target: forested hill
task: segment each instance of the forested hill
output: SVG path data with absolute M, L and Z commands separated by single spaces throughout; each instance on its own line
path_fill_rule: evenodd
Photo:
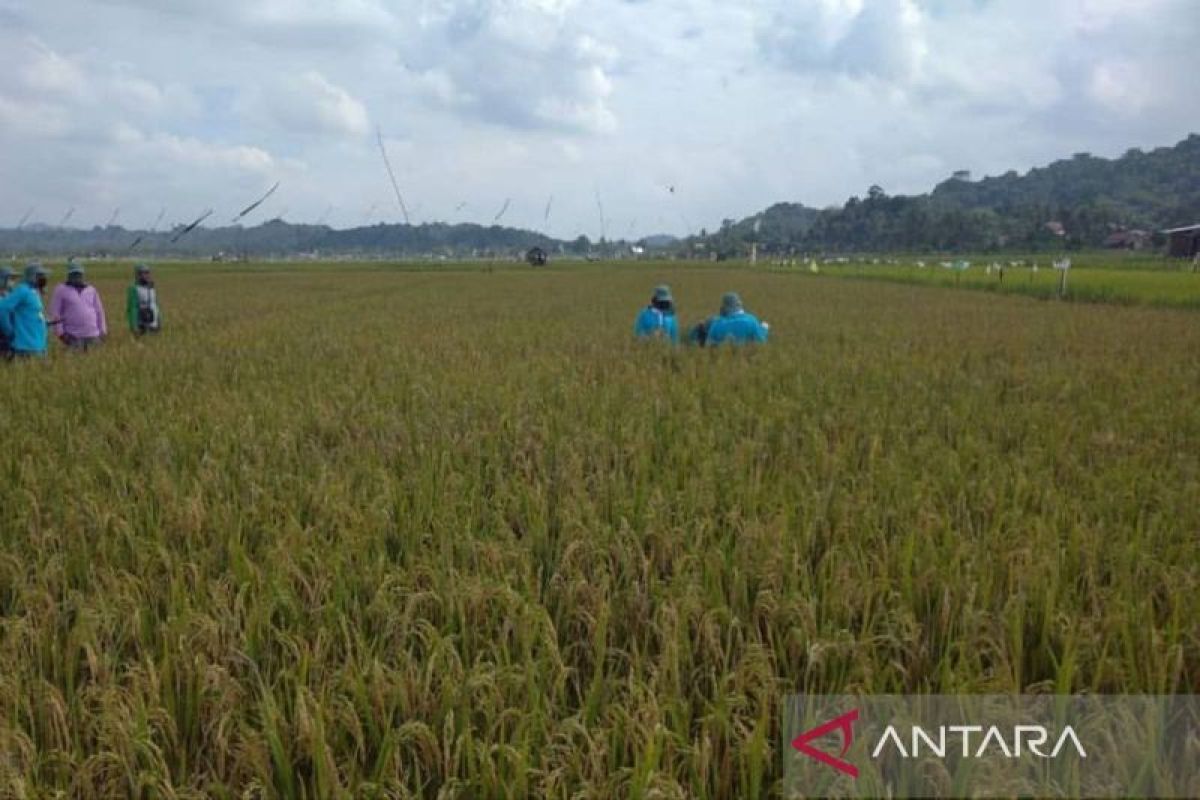
M 761 255 L 831 252 L 1049 250 L 1100 246 L 1116 232 L 1133 230 L 1156 231 L 1169 227 L 1200 223 L 1200 135 L 1193 135 L 1172 147 L 1149 151 L 1131 150 L 1118 159 L 1101 159 L 1082 153 L 1021 175 L 1013 172 L 974 181 L 968 173 L 957 173 L 922 196 L 890 196 L 883 187 L 871 186 L 864 197 L 852 197 L 841 207 L 819 210 L 796 203 L 780 203 L 741 221 L 726 220 L 717 232 L 677 242 L 669 237 L 650 237 L 641 243 L 656 254 L 746 257 L 756 241 Z M 0 229 L 0 258 L 77 254 L 87 256 L 151 257 L 168 255 L 190 257 L 336 256 L 453 258 L 458 257 L 518 257 L 534 245 L 556 254 L 583 256 L 629 254 L 628 242 L 557 241 L 535 231 L 469 224 L 376 225 L 339 231 L 324 225 L 297 225 L 274 220 L 252 227 L 197 228 L 183 235 L 182 225 L 160 232 L 131 231 L 115 225 L 84 230 L 31 225 L 22 229 Z
M 872 186 L 865 197 L 852 197 L 842 207 L 820 211 L 797 204 L 780 204 L 739 222 L 727 221 L 719 231 L 703 239 L 708 248 L 722 257 L 743 254 L 755 240 L 761 253 L 843 251 L 1046 249 L 1099 246 L 1116 231 L 1140 229 L 1148 231 L 1200 222 L 1200 135 L 1192 135 L 1176 145 L 1147 152 L 1134 149 L 1117 159 L 1104 159 L 1082 153 L 1020 175 L 1014 172 L 973 181 L 968 173 L 957 173 L 923 196 L 889 196 L 882 187 Z
M 436 223 L 416 225 L 381 224 L 338 231 L 324 225 L 290 224 L 277 219 L 252 227 L 197 228 L 183 235 L 182 225 L 166 232 L 131 231 L 118 226 L 98 227 L 88 230 L 33 226 L 20 230 L 0 230 L 0 256 L 15 254 L 29 256 L 74 254 L 131 258 L 167 255 L 202 258 L 220 255 L 231 258 L 248 257 L 311 255 L 463 257 L 468 256 L 515 256 L 536 245 L 557 252 L 587 251 L 588 241 L 562 242 L 535 232 L 507 227 Z

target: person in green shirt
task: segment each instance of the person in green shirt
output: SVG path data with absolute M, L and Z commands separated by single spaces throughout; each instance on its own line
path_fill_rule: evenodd
M 128 323 L 131 331 L 137 336 L 149 333 L 157 333 L 161 331 L 162 317 L 157 298 L 157 292 L 149 267 L 143 263 L 135 267 L 134 282 L 128 289 L 126 306 Z

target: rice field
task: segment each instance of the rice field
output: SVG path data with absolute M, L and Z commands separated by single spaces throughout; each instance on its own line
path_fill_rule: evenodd
M 1200 275 L 1190 262 L 1137 253 L 1084 253 L 1024 256 L 1014 260 L 1012 256 L 977 256 L 964 259 L 935 256 L 893 258 L 861 257 L 838 263 L 817 262 L 817 275 L 895 282 L 934 287 L 978 290 L 1046 299 L 1115 304 L 1200 309 Z M 1058 258 L 1069 258 L 1072 262 L 1064 287 L 1061 273 L 1052 266 Z M 811 271 L 808 261 L 802 260 L 783 271 Z M 963 260 L 971 265 L 961 272 L 948 266 Z
M 157 273 L 167 331 L 138 342 L 119 329 L 127 266 L 92 266 L 115 329 L 103 350 L 1 369 L 0 476 L 0 797 L 276 798 L 757 798 L 782 791 L 778 713 L 784 695 L 802 691 L 1200 693 L 1200 316 L 1185 310 L 1076 303 L 764 270 L 658 264 L 423 270 L 345 264 L 303 267 L 165 265 Z M 629 340 L 633 317 L 658 282 L 672 284 L 685 325 L 714 312 L 722 291 L 735 290 L 772 328 L 769 346 L 744 352 L 673 349 Z

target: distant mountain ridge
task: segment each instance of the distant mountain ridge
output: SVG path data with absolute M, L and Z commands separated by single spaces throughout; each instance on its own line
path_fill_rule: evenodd
M 1102 159 L 1085 153 L 1019 174 L 1014 171 L 976 181 L 961 171 L 920 196 L 889 196 L 881 186 L 871 186 L 863 198 L 851 197 L 843 206 L 821 210 L 792 202 L 778 203 L 741 221 L 726 219 L 718 231 L 680 240 L 668 235 L 647 236 L 636 243 L 659 254 L 732 258 L 746 257 L 754 244 L 762 257 L 819 252 L 1047 250 L 1099 246 L 1119 231 L 1151 231 L 1200 222 L 1200 135 L 1194 134 L 1175 145 L 1147 151 L 1131 149 L 1118 159 Z M 57 228 L 36 222 L 20 229 L 0 229 L 0 256 L 17 258 L 71 255 L 130 258 L 179 257 L 391 257 L 414 258 L 515 257 L 536 246 L 554 255 L 603 256 L 629 251 L 625 242 L 592 243 L 584 236 L 564 241 L 533 231 L 492 225 L 431 223 L 419 225 L 384 224 L 340 230 L 324 225 L 293 224 L 275 219 L 253 227 L 198 228 L 172 242 L 181 229 L 153 233 L 112 226 L 83 229 Z
M 253 227 L 197 228 L 172 242 L 181 229 L 153 233 L 112 226 L 87 230 L 49 228 L 41 225 L 0 231 L 0 254 L 35 256 L 75 254 L 129 258 L 171 256 L 202 258 L 221 256 L 226 258 L 310 255 L 413 256 L 516 255 L 534 246 L 557 252 L 587 245 L 587 241 L 563 242 L 535 232 L 506 227 L 469 224 L 377 225 L 340 230 L 324 225 L 293 224 L 274 219 Z
M 1174 226 L 1200 222 L 1200 135 L 1194 134 L 1176 145 L 1146 152 L 1133 148 L 1117 159 L 1104 159 L 1081 153 L 1020 175 L 1014 171 L 973 182 L 968 173 L 957 173 L 924 195 L 890 196 L 879 186 L 871 186 L 865 198 L 852 197 L 840 208 L 818 210 L 798 204 L 778 204 L 738 222 L 727 220 L 717 232 L 693 242 L 722 258 L 745 255 L 753 242 L 764 255 L 820 251 L 952 251 L 1017 249 L 1037 250 L 1100 246 L 1115 232 L 1138 229 L 1152 232 Z
M 565 241 L 533 231 L 494 225 L 430 223 L 417 225 L 381 224 L 338 230 L 325 225 L 295 224 L 273 219 L 253 227 L 198 227 L 172 241 L 183 228 L 182 224 L 168 231 L 148 232 L 112 226 L 87 229 L 57 228 L 37 223 L 18 229 L 0 229 L 0 259 L 78 255 L 88 257 L 139 258 L 170 257 L 227 259 L 277 257 L 450 258 L 486 257 L 521 258 L 530 248 L 539 247 L 552 254 L 579 256 L 611 255 L 619 250 L 630 251 L 626 242 L 592 242 L 585 236 Z M 657 234 L 638 241 L 649 251 L 675 246 L 677 238 Z

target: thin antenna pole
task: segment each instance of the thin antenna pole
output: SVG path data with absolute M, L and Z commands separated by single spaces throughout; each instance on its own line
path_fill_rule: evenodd
M 595 191 L 595 198 L 599 213 L 601 229 L 601 240 L 603 241 L 607 239 L 606 232 L 606 222 L 605 215 L 598 188 Z
M 213 210 L 209 209 L 188 225 L 173 236 L 169 242 L 174 243 L 189 233 L 197 227 L 206 219 L 213 214 Z
M 687 233 L 686 235 L 690 238 L 693 234 L 692 231 L 693 229 L 689 219 L 681 210 L 679 213 L 682 221 L 684 222 Z
M 385 166 L 388 175 L 397 200 L 403 215 L 405 224 L 410 224 L 409 215 L 400 191 L 385 147 L 381 129 L 377 127 L 377 139 L 380 150 Z
M 152 234 L 156 232 L 158 227 L 166 213 L 166 208 L 162 207 L 148 233 Z M 138 234 L 128 249 L 132 251 L 137 248 L 140 243 L 144 240 L 146 234 Z
M 232 219 L 230 223 L 235 223 L 250 213 L 264 202 L 277 190 L 280 185 L 278 180 L 262 197 L 245 208 Z
M 495 216 L 493 220 L 493 224 L 498 223 L 508 209 L 511 202 L 511 198 L 506 198 L 502 206 Z

